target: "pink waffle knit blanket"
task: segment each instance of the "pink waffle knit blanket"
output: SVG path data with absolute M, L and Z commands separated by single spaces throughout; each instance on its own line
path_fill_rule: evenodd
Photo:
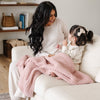
M 93 83 L 93 81 L 89 76 L 84 73 L 75 70 L 75 66 L 74 63 L 73 63 L 71 58 L 67 55 L 63 53 L 59 53 L 54 56 L 50 57 L 46 56 L 38 57 L 31 57 L 27 56 L 27 55 L 22 58 L 21 59 L 18 63 L 17 66 L 19 70 L 20 76 L 19 83 L 19 87 L 24 94 L 29 97 L 32 97 L 33 96 L 35 80 L 40 74 L 43 74 L 50 75 L 50 73 L 54 72 L 57 76 L 58 77 L 63 80 L 70 84 L 76 85 L 80 84 L 84 84 Z

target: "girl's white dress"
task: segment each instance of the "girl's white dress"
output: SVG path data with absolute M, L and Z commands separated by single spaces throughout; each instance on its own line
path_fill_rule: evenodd
M 72 59 L 76 67 L 76 68 L 74 69 L 79 70 L 79 67 L 81 63 L 83 54 L 85 47 L 86 46 L 79 46 L 75 45 L 77 46 L 72 46 L 70 41 L 67 46 L 62 46 L 62 52 L 68 54 Z

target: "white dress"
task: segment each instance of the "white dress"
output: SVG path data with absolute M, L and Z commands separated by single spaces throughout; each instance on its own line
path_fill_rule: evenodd
M 68 54 L 70 56 L 74 63 L 76 68 L 74 69 L 79 70 L 79 67 L 81 63 L 83 54 L 85 47 L 86 46 L 79 46 L 75 45 L 77 46 L 72 46 L 70 41 L 67 46 L 62 46 L 62 52 Z
M 68 34 L 66 26 L 60 19 L 56 18 L 55 22 L 50 26 L 46 26 L 44 30 L 44 37 L 43 35 L 44 39 L 42 45 L 43 45 L 43 49 L 40 54 L 39 52 L 36 56 L 44 56 L 49 54 L 53 54 L 55 53 L 57 49 L 56 47 L 58 43 L 64 40 L 64 38 L 66 38 Z M 12 100 L 20 100 L 20 97 L 25 98 L 24 94 L 22 93 L 21 92 L 18 87 L 18 81 L 20 76 L 17 68 L 16 65 L 13 64 L 13 61 L 10 66 L 9 73 L 9 92 L 11 99 Z M 20 95 L 19 97 L 17 96 Z

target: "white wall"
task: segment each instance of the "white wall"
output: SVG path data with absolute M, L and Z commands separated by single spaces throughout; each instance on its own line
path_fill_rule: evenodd
M 68 28 L 68 31 L 69 29 L 72 25 L 77 24 L 85 26 L 88 30 L 92 30 L 95 34 L 100 34 L 100 0 L 50 0 L 48 1 L 52 1 L 55 5 L 57 9 L 58 14 L 58 18 L 59 17 L 67 24 Z M 39 1 L 43 1 L 45 0 L 41 0 Z
M 100 34 L 99 31 L 100 33 L 100 21 L 99 23 L 100 19 L 100 0 L 50 0 L 48 1 L 52 1 L 55 5 L 57 9 L 58 14 L 58 18 L 59 17 L 67 24 L 68 28 L 69 31 L 69 29 L 72 25 L 77 24 L 85 26 L 87 29 L 91 30 L 96 34 Z M 21 12 L 29 12 L 30 16 L 30 20 L 31 22 L 31 17 L 34 12 L 35 8 L 36 7 L 10 7 L 4 8 L 6 7 L 0 7 L 0 18 L 1 20 L 1 16 L 2 12 L 4 12 L 8 14 L 9 13 L 13 12 L 16 17 L 16 21 L 18 21 L 18 14 Z M 0 33 L 0 55 L 3 51 L 2 40 L 4 39 L 8 39 L 19 38 L 28 39 L 26 35 L 25 36 L 24 32 L 17 32 L 12 33 Z M 41 2 L 46 0 L 28 0 L 30 1 Z M 18 1 L 29 1 L 27 0 L 15 0 Z

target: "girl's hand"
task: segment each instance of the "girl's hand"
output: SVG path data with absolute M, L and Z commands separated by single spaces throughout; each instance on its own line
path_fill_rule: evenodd
M 67 40 L 65 40 L 67 39 L 63 40 L 63 45 L 66 46 L 67 46 Z
M 61 49 L 62 47 L 59 43 L 56 48 Z

